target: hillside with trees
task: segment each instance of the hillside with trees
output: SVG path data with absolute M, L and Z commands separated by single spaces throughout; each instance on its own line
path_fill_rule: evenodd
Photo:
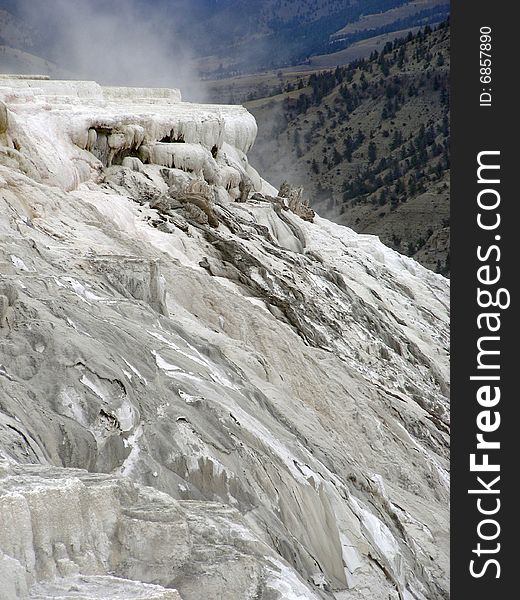
M 317 211 L 360 232 L 378 235 L 385 243 L 440 273 L 449 275 L 449 24 L 445 22 L 433 29 L 429 27 L 388 44 L 379 52 L 373 52 L 368 60 L 361 59 L 343 67 L 281 81 L 270 97 L 252 100 L 246 104 L 259 122 L 259 137 L 251 158 L 275 184 L 288 177 L 305 185 Z
M 260 3 L 243 0 L 189 0 L 188 19 L 195 53 L 203 58 L 198 65 L 202 74 L 213 78 L 301 64 L 313 56 L 337 51 L 347 47 L 354 42 L 383 32 L 402 28 L 404 22 L 409 27 L 425 22 L 432 22 L 440 14 L 447 15 L 447 3 L 433 2 L 433 7 L 426 12 L 418 10 L 402 21 L 399 10 L 416 3 L 409 0 L 289 0 L 264 0 Z M 364 15 L 385 14 L 391 10 L 396 11 L 393 22 L 382 28 L 363 24 L 355 33 L 337 37 L 337 33 L 346 26 L 358 22 Z M 204 26 L 204 35 L 197 35 L 197 28 Z
M 86 14 L 99 19 L 101 29 L 124 18 L 130 24 L 150 26 L 155 36 L 159 37 L 166 53 L 178 56 L 180 47 L 191 57 L 195 76 L 212 80 L 308 63 L 312 56 L 334 53 L 380 33 L 437 22 L 446 16 L 449 7 L 448 0 L 267 0 L 253 2 L 249 0 L 153 0 L 154 19 L 150 20 L 150 0 L 130 0 L 126 11 L 118 11 L 117 4 L 96 0 L 86 0 L 75 7 L 73 2 L 32 2 L 28 0 L 0 0 L 0 7 L 10 15 L 8 24 L 0 17 L 0 45 L 34 55 L 70 70 L 67 53 L 59 42 Z

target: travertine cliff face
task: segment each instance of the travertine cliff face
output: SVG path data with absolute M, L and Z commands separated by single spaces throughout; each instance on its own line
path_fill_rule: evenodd
M 1 598 L 244 599 L 430 600 L 448 597 L 448 281 L 385 247 L 374 237 L 360 235 L 313 215 L 289 188 L 279 195 L 248 163 L 246 155 L 256 136 L 255 120 L 241 107 L 184 104 L 175 90 L 103 88 L 94 83 L 0 78 L 0 562 Z

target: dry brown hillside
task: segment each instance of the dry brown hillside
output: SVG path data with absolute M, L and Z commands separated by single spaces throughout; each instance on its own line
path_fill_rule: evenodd
M 276 184 L 287 178 L 305 184 L 317 211 L 360 232 L 376 234 L 386 243 L 436 271 L 449 275 L 449 25 L 444 23 L 433 30 L 429 28 L 387 44 L 382 52 L 373 52 L 371 57 L 334 70 L 279 77 L 269 96 L 248 102 L 247 106 L 259 122 L 259 137 L 250 158 L 266 177 Z

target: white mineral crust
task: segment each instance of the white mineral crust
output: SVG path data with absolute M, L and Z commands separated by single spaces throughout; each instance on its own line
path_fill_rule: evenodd
M 249 164 L 246 156 L 256 137 L 256 120 L 242 107 L 184 103 L 177 90 L 104 88 L 95 83 L 2 77 L 0 85 L 0 598 L 5 599 L 302 600 L 436 600 L 449 596 L 448 532 L 449 466 L 449 281 L 382 245 L 379 240 L 315 217 L 312 223 L 297 216 Z

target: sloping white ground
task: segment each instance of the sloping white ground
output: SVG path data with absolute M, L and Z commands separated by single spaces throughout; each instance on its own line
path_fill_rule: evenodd
M 248 164 L 246 154 L 257 130 L 253 119 L 243 108 L 186 105 L 175 91 L 106 89 L 89 82 L 61 82 L 0 79 L 0 238 L 0 295 L 6 298 L 0 331 L 0 451 L 4 459 L 0 483 L 2 573 L 9 573 L 9 598 L 79 597 L 167 598 L 174 587 L 184 599 L 322 598 L 431 600 L 448 596 L 448 281 L 383 246 L 378 240 L 316 218 L 308 223 L 258 192 L 273 192 Z M 192 210 L 157 212 L 148 203 L 193 180 L 209 184 L 219 227 L 210 227 Z M 246 183 L 250 199 L 236 203 Z M 145 583 L 161 587 L 143 592 Z

